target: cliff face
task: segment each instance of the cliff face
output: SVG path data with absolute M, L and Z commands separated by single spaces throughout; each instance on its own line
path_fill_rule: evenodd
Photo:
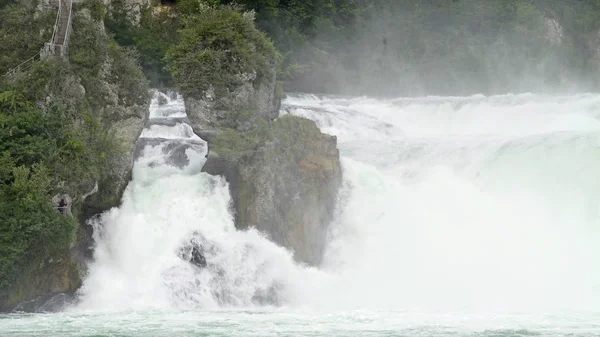
M 35 73 L 16 79 L 27 82 L 21 86 L 31 89 L 38 106 L 47 111 L 60 111 L 64 117 L 62 123 L 69 124 L 68 130 L 79 138 L 73 142 L 73 151 L 80 151 L 85 154 L 83 162 L 71 162 L 69 167 L 56 167 L 55 179 L 51 187 L 52 201 L 57 208 L 66 201 L 65 215 L 74 217 L 78 224 L 70 237 L 70 246 L 61 253 L 53 254 L 43 253 L 43 246 L 35 249 L 41 252 L 30 256 L 20 280 L 0 295 L 0 311 L 10 310 L 16 307 L 20 310 L 34 311 L 40 309 L 51 310 L 52 306 L 46 305 L 50 299 L 74 293 L 78 289 L 85 274 L 87 261 L 92 258 L 92 228 L 85 223 L 89 217 L 117 205 L 125 188 L 129 182 L 134 160 L 135 143 L 148 119 L 149 91 L 147 81 L 132 55 L 114 43 L 106 34 L 102 21 L 92 17 L 85 5 L 74 7 L 73 30 L 69 64 L 60 60 L 50 60 L 46 63 L 40 63 L 35 67 L 45 69 L 43 78 Z M 29 81 L 36 83 L 46 83 L 34 89 Z
M 87 102 L 98 120 L 97 130 L 99 135 L 110 140 L 111 156 L 107 170 L 97 182 L 99 191 L 88 195 L 83 206 L 85 215 L 88 216 L 117 205 L 126 186 L 129 181 L 134 159 L 135 142 L 141 133 L 148 118 L 150 98 L 148 84 L 133 55 L 119 46 L 107 36 L 102 22 L 93 18 L 88 9 L 82 8 L 74 17 L 74 31 L 70 48 L 71 61 L 85 88 Z M 92 57 L 87 53 L 95 53 Z

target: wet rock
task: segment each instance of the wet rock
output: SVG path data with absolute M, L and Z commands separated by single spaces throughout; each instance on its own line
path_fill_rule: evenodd
M 185 97 L 185 106 L 191 124 L 194 130 L 217 130 L 223 128 L 233 128 L 239 130 L 246 130 L 252 126 L 258 118 L 268 121 L 272 121 L 278 117 L 281 104 L 281 99 L 275 95 L 276 78 L 274 74 L 271 78 L 266 78 L 258 81 L 255 74 L 250 74 L 244 77 L 244 83 L 223 97 L 217 97 L 214 92 L 208 91 L 203 98 L 193 97 Z M 246 118 L 240 118 L 237 115 L 241 110 L 245 110 Z
M 178 139 L 156 138 L 139 138 L 136 144 L 136 148 L 134 156 L 136 160 L 142 156 L 144 151 L 148 146 L 152 147 L 163 146 L 161 152 L 164 154 L 166 163 L 177 167 L 182 168 L 189 164 L 189 159 L 187 155 L 187 151 L 190 150 L 194 151 L 200 155 L 204 153 L 205 149 L 205 145 L 202 141 L 190 139 Z
M 222 175 L 227 179 L 233 200 L 236 228 L 243 229 L 254 227 L 266 234 L 273 241 L 293 251 L 296 259 L 311 265 L 318 265 L 321 261 L 325 246 L 327 228 L 333 216 L 338 191 L 342 181 L 342 173 L 336 137 L 321 133 L 314 121 L 294 116 L 281 116 L 270 128 L 269 140 L 252 154 L 241 160 L 231 160 L 219 155 L 222 149 L 213 147 L 203 168 L 204 172 L 215 175 Z
M 191 144 L 183 143 L 177 143 L 173 142 L 166 145 L 163 149 L 163 153 L 165 153 L 165 160 L 167 164 L 180 168 L 186 167 L 189 163 L 189 159 L 186 153 L 187 149 L 193 149 L 193 146 Z
M 204 250 L 203 243 L 205 240 L 203 236 L 199 232 L 195 232 L 189 242 L 188 242 L 179 250 L 178 254 L 180 258 L 189 262 L 197 267 L 204 268 L 208 265 L 204 254 Z
M 252 301 L 254 304 L 262 306 L 269 305 L 274 306 L 278 306 L 282 304 L 279 294 L 283 290 L 283 286 L 279 283 L 275 283 L 266 289 L 259 289 L 253 294 Z
M 169 103 L 169 100 L 165 94 L 159 93 L 157 97 L 158 105 L 165 105 Z
M 73 295 L 82 283 L 82 271 L 84 268 L 81 261 L 77 260 L 75 255 L 68 254 L 58 260 L 47 259 L 31 272 L 29 277 L 25 279 L 13 286 L 13 290 L 0 299 L 0 312 L 12 311 L 16 310 L 30 312 L 36 312 L 51 300 L 56 295 L 60 294 Z M 49 308 L 50 304 L 45 307 Z
M 192 249 L 190 262 L 198 267 L 204 268 L 207 264 L 206 265 L 206 260 L 201 249 L 202 248 L 195 245 L 194 245 Z
M 50 313 L 61 312 L 76 301 L 76 296 L 72 294 L 60 293 L 41 296 L 31 300 L 21 303 L 15 307 L 12 311 L 16 312 L 39 313 Z

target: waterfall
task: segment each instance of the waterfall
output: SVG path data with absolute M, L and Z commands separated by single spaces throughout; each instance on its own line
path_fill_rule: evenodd
M 120 205 L 94 220 L 96 245 L 95 257 L 80 293 L 79 310 L 203 309 L 265 307 L 446 311 L 469 310 L 534 312 L 598 309 L 600 294 L 600 217 L 600 95 L 551 96 L 521 95 L 389 99 L 326 97 L 296 94 L 286 98 L 281 111 L 315 120 L 323 132 L 337 135 L 344 172 L 344 186 L 340 192 L 335 221 L 331 223 L 325 260 L 318 269 L 295 264 L 292 253 L 274 244 L 256 230 L 236 231 L 229 208 L 230 198 L 225 180 L 199 172 L 204 162 L 205 143 L 195 136 L 187 122 L 181 97 L 159 106 L 157 96 L 152 100 L 150 126 L 142 133 L 132 179 Z
M 236 231 L 229 208 L 230 198 L 227 184 L 223 179 L 200 172 L 206 151 L 205 143 L 194 134 L 185 119 L 185 108 L 181 97 L 171 100 L 161 93 L 155 93 L 150 109 L 150 122 L 138 141 L 138 157 L 135 162 L 132 180 L 125 192 L 120 207 L 112 209 L 93 221 L 97 245 L 93 262 L 80 292 L 79 310 L 128 310 L 185 308 L 214 308 L 280 304 L 286 291 L 295 282 L 301 282 L 300 273 L 311 273 L 306 269 L 295 265 L 290 252 L 272 243 L 255 230 Z M 204 261 L 193 261 L 194 249 L 201 254 Z M 158 105 L 160 94 L 167 104 Z

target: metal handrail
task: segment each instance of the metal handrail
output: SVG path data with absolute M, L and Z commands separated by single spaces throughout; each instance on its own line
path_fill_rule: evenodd
M 35 61 L 36 58 L 40 56 L 40 52 L 35 55 L 11 69 L 1 77 L 5 78 L 15 73 L 24 65 L 30 62 Z
M 69 1 L 69 14 L 67 26 L 63 43 L 63 46 L 68 46 L 69 36 L 69 34 L 71 26 L 72 8 L 73 0 L 66 0 Z
M 58 0 L 58 10 L 55 22 L 52 38 L 51 39 L 51 43 L 54 43 L 58 31 L 58 27 L 61 15 L 62 9 L 62 4 L 61 0 Z

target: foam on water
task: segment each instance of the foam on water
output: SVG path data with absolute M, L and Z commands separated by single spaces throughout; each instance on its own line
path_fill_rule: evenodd
M 303 279 L 293 275 L 306 271 L 293 263 L 291 253 L 267 240 L 255 230 L 240 232 L 235 230 L 232 216 L 229 211 L 230 196 L 225 180 L 199 172 L 205 160 L 204 154 L 188 149 L 187 153 L 190 163 L 182 169 L 168 165 L 164 160 L 163 145 L 147 145 L 134 167 L 133 178 L 124 195 L 122 205 L 107 212 L 94 223 L 97 246 L 89 273 L 80 292 L 80 304 L 71 310 L 113 311 L 182 308 L 214 308 L 232 306 L 248 307 L 261 304 L 277 304 L 290 285 Z M 187 124 L 181 123 L 172 127 L 152 125 L 141 136 L 162 139 L 198 139 Z M 183 103 L 180 99 L 159 106 L 155 95 L 151 109 L 151 118 L 168 116 L 181 117 Z M 181 249 L 192 241 L 203 248 L 207 264 L 206 268 L 199 268 L 181 256 Z
M 291 253 L 265 239 L 259 232 L 236 232 L 228 207 L 230 201 L 225 181 L 198 172 L 204 161 L 201 153 L 191 153 L 190 164 L 182 170 L 161 163 L 160 147 L 148 147 L 134 168 L 134 178 L 124 197 L 122 206 L 107 213 L 101 221 L 95 262 L 83 288 L 81 308 L 210 308 L 233 306 L 278 305 L 340 309 L 375 309 L 433 311 L 546 312 L 599 309 L 600 273 L 594 266 L 600 257 L 599 194 L 600 145 L 600 95 L 545 97 L 526 94 L 518 95 L 378 100 L 366 98 L 319 98 L 313 95 L 293 95 L 284 102 L 284 111 L 315 120 L 323 131 L 338 136 L 345 178 L 325 260 L 319 272 L 293 263 Z M 208 268 L 199 270 L 176 254 L 186 240 L 197 240 L 206 249 Z M 180 123 L 173 126 L 151 126 L 142 136 L 159 138 L 195 138 L 188 124 Z M 183 104 L 180 99 L 165 106 L 152 106 L 151 116 L 181 116 Z
M 340 283 L 321 294 L 322 304 L 337 307 L 398 309 L 538 312 L 600 309 L 600 270 L 594 267 L 600 256 L 600 207 L 600 121 L 600 96 L 543 97 L 531 95 L 510 95 L 491 97 L 400 99 L 392 100 L 320 98 L 298 95 L 287 99 L 286 111 L 315 120 L 322 129 L 339 137 L 348 192 L 332 230 L 332 238 L 324 268 L 333 271 Z

